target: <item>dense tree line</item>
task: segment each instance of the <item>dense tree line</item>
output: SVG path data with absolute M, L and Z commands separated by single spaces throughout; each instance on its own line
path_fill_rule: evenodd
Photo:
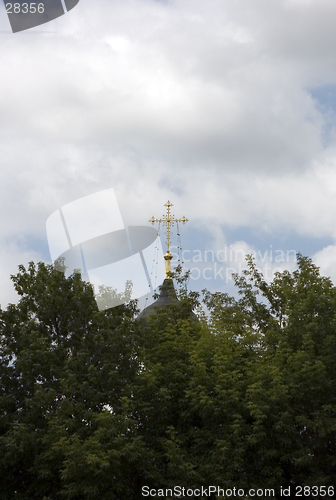
M 178 485 L 194 488 L 211 484 L 227 488 L 274 488 L 277 495 L 280 487 L 303 485 L 329 486 L 336 483 L 336 289 L 330 280 L 321 276 L 310 259 L 298 255 L 297 271 L 279 273 L 269 285 L 250 258 L 248 272 L 235 280 L 240 296 L 236 299 L 222 293 L 204 293 L 203 302 L 208 314 L 199 311 L 200 322 L 196 322 L 190 315 L 191 306 L 197 306 L 198 296 L 182 289 L 179 303 L 169 306 L 144 320 L 138 319 L 135 302 L 98 312 L 91 287 L 76 274 L 68 277 L 45 264 L 22 266 L 12 280 L 21 300 L 1 312 L 0 397 L 0 500 L 60 499 L 87 500 L 140 499 L 143 486 L 169 488 Z

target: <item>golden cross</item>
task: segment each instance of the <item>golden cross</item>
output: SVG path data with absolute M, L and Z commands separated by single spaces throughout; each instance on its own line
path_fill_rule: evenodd
M 172 216 L 170 210 L 170 209 L 173 205 L 169 200 L 168 201 L 164 206 L 167 207 L 167 213 L 165 216 L 164 214 L 162 219 L 155 219 L 154 216 L 148 221 L 152 223 L 153 226 L 156 223 L 162 223 L 167 226 L 167 230 L 166 234 L 167 238 L 166 242 L 167 246 L 167 253 L 170 254 L 170 250 L 171 240 L 170 238 L 171 234 L 171 227 L 173 227 L 175 222 L 181 222 L 184 224 L 189 221 L 188 220 L 184 215 L 181 219 L 176 219 L 173 214 Z

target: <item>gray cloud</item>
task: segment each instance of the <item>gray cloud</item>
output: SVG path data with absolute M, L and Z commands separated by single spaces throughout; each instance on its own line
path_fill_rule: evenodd
M 1 272 L 6 274 L 29 255 L 40 256 L 38 248 L 22 248 L 22 240 L 45 238 L 45 219 L 58 207 L 77 198 L 108 187 L 115 188 L 126 224 L 142 224 L 171 197 L 177 211 L 185 212 L 196 228 L 224 225 L 232 227 L 259 227 L 271 233 L 285 229 L 310 236 L 328 235 L 334 237 L 335 139 L 331 133 L 326 147 L 324 133 L 326 123 L 330 128 L 330 116 L 325 115 L 307 89 L 336 82 L 335 33 L 333 22 L 336 14 L 335 2 L 247 0 L 183 0 L 166 2 L 126 0 L 103 0 L 96 2 L 81 0 L 76 9 L 49 24 L 51 33 L 6 35 L 0 36 L 0 154 Z M 0 292 L 6 301 L 8 286 L 4 283 Z M 15 256 L 8 261 L 7 252 Z

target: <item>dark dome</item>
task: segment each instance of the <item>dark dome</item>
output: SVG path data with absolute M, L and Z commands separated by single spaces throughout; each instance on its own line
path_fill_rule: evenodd
M 158 299 L 146 308 L 140 313 L 139 318 L 147 318 L 151 314 L 155 312 L 157 308 L 163 308 L 169 305 L 180 303 L 177 298 L 176 293 L 172 279 L 165 279 L 163 283 L 160 288 L 160 295 Z M 191 310 L 191 315 L 194 320 L 198 321 L 197 317 Z

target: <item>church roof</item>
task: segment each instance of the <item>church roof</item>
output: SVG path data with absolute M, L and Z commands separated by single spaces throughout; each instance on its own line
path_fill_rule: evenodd
M 156 312 L 156 310 L 164 308 L 169 305 L 178 304 L 179 302 L 178 297 L 177 299 L 176 293 L 172 279 L 166 278 L 160 288 L 160 294 L 158 299 L 146 308 L 140 313 L 139 318 L 146 318 L 150 315 Z M 196 321 L 198 321 L 197 317 L 191 310 L 190 312 L 191 317 Z
M 167 230 L 166 234 L 167 238 L 166 245 L 167 243 L 167 251 L 164 257 L 166 264 L 166 270 L 164 282 L 160 288 L 160 296 L 156 301 L 147 307 L 140 313 L 139 318 L 145 318 L 156 311 L 158 309 L 166 307 L 166 306 L 179 303 L 174 286 L 173 281 L 170 276 L 171 274 L 171 260 L 174 258 L 170 251 L 171 239 L 171 227 L 180 222 L 184 224 L 189 220 L 184 216 L 177 220 L 174 215 L 172 215 L 170 210 L 173 205 L 169 200 L 165 205 L 167 212 L 162 218 L 158 219 L 153 216 L 149 221 L 154 225 L 156 223 L 162 223 L 167 226 Z M 198 321 L 197 316 L 190 309 L 190 314 L 193 319 Z
M 174 304 L 178 303 L 178 301 L 172 279 L 165 279 L 160 289 L 160 294 L 158 299 L 153 303 L 147 307 L 140 313 L 139 317 L 145 318 L 152 313 L 158 308 L 162 308 L 168 306 L 166 305 Z

